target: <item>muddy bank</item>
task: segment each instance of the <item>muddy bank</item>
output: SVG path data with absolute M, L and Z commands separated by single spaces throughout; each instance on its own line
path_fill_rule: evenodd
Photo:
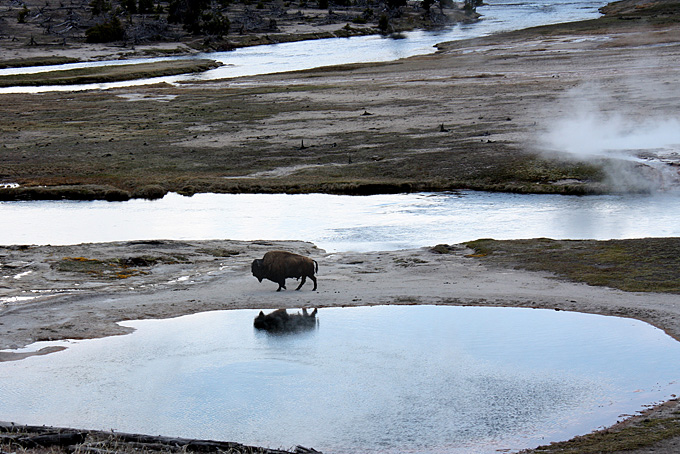
M 104 453 L 134 453 L 142 451 L 146 453 L 161 452 L 210 452 L 236 454 L 313 454 L 317 452 L 313 449 L 300 446 L 291 451 L 285 450 L 264 448 L 244 445 L 238 443 L 212 440 L 200 440 L 124 433 L 49 427 L 18 425 L 0 422 L 0 448 L 19 449 L 23 452 L 31 452 L 38 449 L 42 452 L 58 453 L 71 450 L 79 452 Z

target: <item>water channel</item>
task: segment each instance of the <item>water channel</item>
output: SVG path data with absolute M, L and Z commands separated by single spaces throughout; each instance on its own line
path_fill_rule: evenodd
M 173 83 L 184 81 L 218 79 L 298 70 L 324 66 L 352 63 L 389 61 L 416 55 L 421 55 L 435 52 L 435 45 L 442 42 L 485 36 L 494 33 L 554 23 L 567 22 L 599 17 L 598 9 L 607 1 L 573 0 L 541 0 L 537 1 L 493 0 L 476 10 L 484 16 L 481 21 L 471 24 L 464 24 L 437 31 L 416 31 L 405 33 L 403 39 L 394 39 L 375 35 L 359 37 L 327 39 L 242 48 L 227 52 L 216 52 L 197 55 L 193 58 L 208 58 L 221 62 L 225 66 L 196 75 L 185 75 L 102 84 L 31 87 L 10 87 L 0 88 L 0 93 L 37 93 L 47 91 L 65 91 L 113 88 L 162 82 Z M 181 57 L 87 62 L 54 66 L 0 69 L 0 75 L 27 73 L 95 66 L 148 62 Z
M 11 222 L 0 223 L 0 244 L 63 244 L 152 239 L 194 240 L 199 239 L 266 240 L 308 240 L 329 252 L 346 251 L 395 250 L 447 243 L 451 244 L 483 238 L 510 239 L 545 237 L 556 239 L 609 239 L 680 236 L 680 195 L 677 191 L 645 195 L 626 195 L 578 196 L 515 194 L 462 191 L 453 193 L 425 193 L 380 195 L 360 197 L 314 194 L 297 195 L 275 194 L 198 194 L 188 198 L 173 193 L 158 201 L 134 200 L 123 202 L 88 201 L 46 201 L 0 202 L 0 217 Z
M 18 422 L 215 439 L 288 449 L 299 443 L 329 453 L 487 453 L 525 448 L 571 437 L 615 422 L 623 414 L 677 393 L 680 345 L 659 330 L 636 320 L 534 309 L 425 306 L 321 308 L 318 328 L 300 334 L 274 335 L 256 331 L 251 324 L 257 310 L 211 312 L 165 320 L 123 322 L 138 329 L 133 334 L 97 340 L 64 342 L 66 351 L 0 365 L 0 416 Z

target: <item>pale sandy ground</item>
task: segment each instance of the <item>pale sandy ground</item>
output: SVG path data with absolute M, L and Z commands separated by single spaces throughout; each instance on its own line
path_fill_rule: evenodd
M 216 241 L 121 242 L 64 246 L 32 246 L 27 249 L 1 248 L 2 278 L 0 282 L 0 349 L 23 347 L 38 340 L 96 337 L 126 332 L 115 323 L 121 320 L 169 317 L 215 309 L 320 307 L 389 304 L 440 304 L 529 307 L 576 311 L 636 318 L 647 321 L 680 340 L 680 295 L 633 293 L 560 280 L 546 274 L 519 270 L 489 268 L 479 263 L 463 245 L 456 246 L 451 254 L 434 253 L 428 248 L 398 251 L 358 253 L 353 252 L 327 253 L 311 244 L 302 242 L 248 242 Z M 310 282 L 295 292 L 296 280 L 288 280 L 288 291 L 276 292 L 277 285 L 269 281 L 258 282 L 250 273 L 251 261 L 274 249 L 284 249 L 311 256 L 319 263 L 319 288 L 314 293 Z M 182 257 L 183 263 L 130 267 L 125 273 L 144 272 L 127 278 L 109 277 L 92 277 L 87 274 L 56 271 L 53 265 L 68 257 L 99 259 L 142 257 Z

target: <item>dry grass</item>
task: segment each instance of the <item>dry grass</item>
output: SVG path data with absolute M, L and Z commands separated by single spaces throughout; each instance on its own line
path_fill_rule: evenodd
M 439 133 L 437 124 L 424 125 L 426 117 L 399 131 L 388 125 L 414 109 L 412 100 L 349 105 L 337 95 L 354 90 L 350 85 L 339 88 L 331 83 L 231 89 L 152 87 L 77 93 L 47 93 L 40 95 L 3 95 L 0 105 L 3 162 L 1 181 L 19 183 L 21 187 L 0 190 L 0 199 L 91 199 L 124 200 L 130 197 L 160 197 L 168 191 L 190 194 L 197 192 L 317 192 L 358 194 L 466 188 L 526 192 L 586 193 L 598 190 L 602 176 L 594 166 L 545 160 L 517 149 L 513 144 L 480 139 L 487 134 L 503 134 L 522 126 L 508 122 L 498 123 L 493 119 L 473 125 L 451 119 L 450 133 Z M 251 174 L 296 166 L 307 168 L 279 176 L 252 178 Z M 434 106 L 425 101 L 414 107 L 429 116 Z M 551 184 L 564 178 L 585 183 L 570 186 Z M 370 117 L 360 117 L 366 107 L 380 113 Z M 139 95 L 140 101 L 128 101 L 128 95 Z M 333 128 L 325 126 L 324 116 Z
M 20 454 L 108 454 L 119 453 L 123 454 L 142 453 L 183 453 L 194 452 L 236 454 L 287 454 L 291 451 L 263 448 L 244 445 L 238 443 L 204 440 L 198 440 L 120 433 L 35 426 L 0 425 L 0 453 L 8 452 Z M 313 453 L 317 451 L 300 449 L 301 453 Z
M 600 241 L 588 240 L 558 240 L 544 239 L 522 240 L 501 240 L 483 239 L 467 243 L 475 252 L 474 256 L 480 260 L 500 265 L 520 268 L 536 271 L 548 271 L 558 276 L 592 285 L 614 287 L 625 291 L 642 292 L 656 292 L 680 294 L 680 238 L 648 238 L 636 239 Z
M 96 83 L 105 83 L 168 76 L 182 74 L 202 72 L 220 66 L 217 62 L 210 60 L 179 60 L 124 65 L 80 68 L 67 70 L 50 71 L 33 74 L 0 75 L 0 87 L 21 86 L 59 85 L 72 85 Z

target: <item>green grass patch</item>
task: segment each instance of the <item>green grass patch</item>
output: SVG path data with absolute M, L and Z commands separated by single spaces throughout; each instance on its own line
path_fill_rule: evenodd
M 680 238 L 654 238 L 600 241 L 590 240 L 555 240 L 543 238 L 526 240 L 504 240 L 482 239 L 465 243 L 476 252 L 471 255 L 492 263 L 535 271 L 547 271 L 568 279 L 598 286 L 606 286 L 633 292 L 645 292 L 680 293 Z
M 125 279 L 134 276 L 150 274 L 150 272 L 139 268 L 149 268 L 157 264 L 169 264 L 187 261 L 184 257 L 166 256 L 136 256 L 138 257 L 119 258 L 97 259 L 82 257 L 65 257 L 51 265 L 53 269 L 60 272 L 73 273 L 80 273 L 87 274 L 93 277 L 107 279 Z
M 610 453 L 635 450 L 651 446 L 662 440 L 680 436 L 680 417 L 659 419 L 645 419 L 641 423 L 618 430 L 611 429 L 582 436 L 563 442 L 559 442 L 537 448 L 528 452 L 547 454 L 587 454 Z

